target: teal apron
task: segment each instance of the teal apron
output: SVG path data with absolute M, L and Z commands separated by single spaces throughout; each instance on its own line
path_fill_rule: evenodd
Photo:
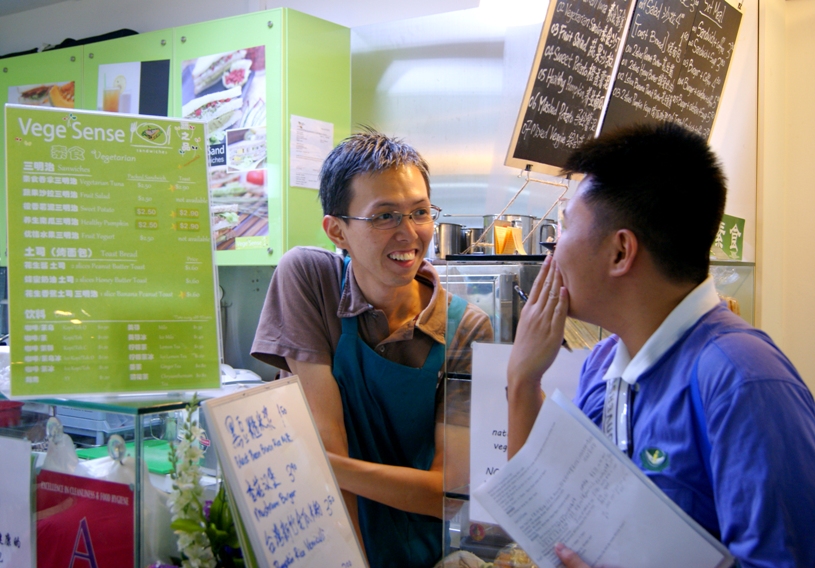
M 342 333 L 334 358 L 332 371 L 340 389 L 350 457 L 370 462 L 429 470 L 435 453 L 435 404 L 438 381 L 445 357 L 445 345 L 434 343 L 422 368 L 407 367 L 381 357 L 359 337 L 357 316 L 342 319 Z M 359 518 L 362 536 L 371 568 L 426 568 L 438 561 L 442 554 L 443 521 L 434 517 L 402 511 L 362 497 L 358 497 Z M 454 295 L 448 310 L 447 343 L 451 340 L 466 308 L 466 301 Z M 343 267 L 341 289 L 344 289 L 346 270 L 350 260 L 346 257 Z

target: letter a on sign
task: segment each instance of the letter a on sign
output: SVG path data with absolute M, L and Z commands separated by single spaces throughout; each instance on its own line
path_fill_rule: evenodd
M 78 530 L 69 566 L 69 568 L 98 568 L 94 552 L 86 517 L 83 517 L 79 524 L 79 530 Z

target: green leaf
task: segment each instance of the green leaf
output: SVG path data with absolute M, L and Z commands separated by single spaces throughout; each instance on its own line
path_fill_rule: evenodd
M 171 523 L 171 527 L 174 531 L 195 532 L 199 532 L 203 529 L 200 524 L 194 521 L 187 519 L 177 519 Z

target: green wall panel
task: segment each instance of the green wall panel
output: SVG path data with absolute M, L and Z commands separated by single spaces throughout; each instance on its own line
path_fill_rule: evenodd
M 200 79 L 207 73 L 203 62 L 209 56 L 239 52 L 226 71 L 251 61 L 252 74 L 241 85 L 241 97 L 250 97 L 246 93 L 254 80 L 251 96 L 260 97 L 260 80 L 266 80 L 262 95 L 265 106 L 265 121 L 259 113 L 261 107 L 241 108 L 242 118 L 224 129 L 214 128 L 225 141 L 230 130 L 249 131 L 251 145 L 262 120 L 265 127 L 266 160 L 264 181 L 257 182 L 259 174 L 252 174 L 252 183 L 265 184 L 265 210 L 252 217 L 262 220 L 252 226 L 247 238 L 234 239 L 234 250 L 218 250 L 215 257 L 219 265 L 275 265 L 286 250 L 301 244 L 334 248 L 321 229 L 322 214 L 316 190 L 289 186 L 289 144 L 291 115 L 328 122 L 334 125 L 334 144 L 349 135 L 351 126 L 350 75 L 350 29 L 285 8 L 250 14 L 147 33 L 79 47 L 12 58 L 0 62 L 0 103 L 7 102 L 9 87 L 74 82 L 76 107 L 91 110 L 102 109 L 105 95 L 100 89 L 99 80 L 119 85 L 119 97 L 115 97 L 120 111 L 134 113 L 139 110 L 134 98 L 139 79 L 131 80 L 128 65 L 151 63 L 169 60 L 168 108 L 154 113 L 182 117 L 182 101 L 206 103 L 206 97 L 230 88 L 222 71 L 217 74 L 223 86 Z M 227 182 L 219 183 L 218 176 L 227 176 L 215 169 L 209 183 L 213 189 L 213 205 L 217 207 L 220 193 L 234 189 Z M 0 236 L 0 265 L 7 265 L 5 223 Z M 0 219 L 5 220 L 4 175 L 0 182 L 3 198 L 0 202 Z M 245 183 L 250 174 L 231 168 L 228 174 L 240 176 L 240 183 Z M 259 79 L 259 56 L 263 62 L 264 79 Z M 0 166 L 5 159 L 0 138 Z M 113 86 L 105 84 L 107 89 L 113 102 Z
M 25 87 L 24 92 L 34 87 L 52 87 L 74 82 L 74 101 L 82 101 L 83 47 L 76 47 L 22 56 L 0 60 L 0 108 L 7 103 L 18 103 L 20 90 L 16 87 Z M 0 266 L 7 266 L 6 193 L 5 143 L 3 134 L 0 138 L 0 171 L 4 173 L 0 178 L 0 221 L 2 225 L 0 232 Z M 64 105 L 71 102 L 62 92 L 55 99 L 55 103 Z M 40 102 L 45 105 L 54 106 L 50 101 L 50 88 Z M 0 130 L 5 133 L 4 113 L 0 113 Z
M 289 10 L 286 31 L 287 61 L 286 70 L 287 79 L 286 122 L 291 114 L 333 123 L 334 127 L 334 145 L 349 135 L 351 126 L 350 41 L 350 29 L 297 12 Z M 287 234 L 286 249 L 302 245 L 321 246 L 332 251 L 334 247 L 321 228 L 322 210 L 316 191 L 303 188 L 291 188 L 284 219 Z M 288 165 L 289 147 L 287 143 L 285 164 Z
M 163 30 L 96 43 L 85 46 L 84 63 L 84 85 L 82 103 L 82 108 L 89 110 L 102 110 L 98 104 L 98 91 L 100 71 L 100 66 L 141 62 L 153 62 L 165 60 L 171 63 L 173 52 L 173 40 L 174 30 L 171 28 Z M 173 99 L 172 84 L 170 84 L 166 106 L 161 113 L 155 113 L 164 116 L 169 116 Z M 120 112 L 137 113 L 138 108 L 129 108 Z M 126 90 L 131 91 L 139 87 L 130 84 Z M 108 87 L 113 78 L 108 76 Z M 105 75 L 105 66 L 101 73 Z

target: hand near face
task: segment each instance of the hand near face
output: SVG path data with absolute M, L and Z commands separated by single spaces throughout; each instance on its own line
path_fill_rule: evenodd
M 563 342 L 565 323 L 569 306 L 568 293 L 563 285 L 562 278 L 555 260 L 550 255 L 545 261 L 533 284 L 528 300 L 521 313 L 508 367 L 508 377 L 510 381 L 532 381 L 538 384 L 543 374 L 553 363 Z

